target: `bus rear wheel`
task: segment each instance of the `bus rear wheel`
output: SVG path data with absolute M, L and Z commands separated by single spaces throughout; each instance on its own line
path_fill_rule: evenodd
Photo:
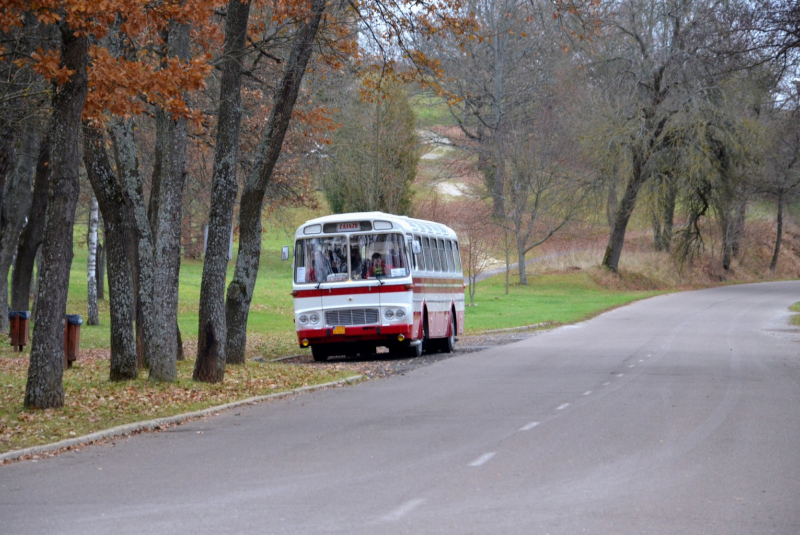
M 325 345 L 312 345 L 311 347 L 312 355 L 315 361 L 320 362 L 327 362 L 330 353 L 328 349 Z
M 450 332 L 449 336 L 443 339 L 439 343 L 439 349 L 444 353 L 450 353 L 454 350 L 455 346 L 455 338 L 456 330 L 455 317 L 453 313 L 451 313 L 450 322 Z

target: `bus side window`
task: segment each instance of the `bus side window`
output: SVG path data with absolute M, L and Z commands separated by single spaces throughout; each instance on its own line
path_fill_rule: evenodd
M 455 271 L 453 255 L 452 244 L 451 240 L 445 240 L 446 252 L 447 261 L 448 265 L 448 269 L 451 273 Z
M 305 248 L 303 242 L 305 240 L 298 240 L 295 245 L 295 256 L 293 268 L 295 273 L 295 278 L 294 276 L 296 282 L 305 282 L 305 274 L 302 281 L 297 279 L 298 268 L 304 268 L 300 273 L 305 273 Z
M 433 266 L 435 271 L 441 271 L 441 257 L 437 245 L 437 239 L 431 239 L 431 252 L 433 259 Z
M 441 260 L 442 271 L 447 272 L 448 270 L 448 263 L 446 257 L 446 251 L 444 243 L 445 240 L 439 239 L 438 242 L 438 246 L 440 254 Z
M 455 267 L 457 272 L 459 273 L 463 273 L 459 250 L 458 246 L 458 242 L 454 242 L 453 245 L 454 249 L 454 253 Z
M 429 271 L 434 271 L 434 266 L 432 258 L 432 254 L 430 242 L 429 238 L 425 237 L 423 240 L 423 253 L 424 251 L 426 270 Z
M 416 263 L 416 268 L 422 271 L 426 270 L 425 263 L 424 253 L 422 247 L 422 239 L 418 236 L 414 236 L 414 240 L 420 243 L 420 252 L 414 255 Z

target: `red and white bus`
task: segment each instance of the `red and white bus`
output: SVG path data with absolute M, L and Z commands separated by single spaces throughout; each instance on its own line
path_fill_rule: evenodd
M 297 229 L 295 237 L 293 271 L 294 320 L 300 347 L 311 347 L 315 361 L 324 361 L 332 355 L 368 355 L 375 352 L 377 346 L 387 347 L 392 353 L 419 356 L 425 351 L 453 351 L 456 336 L 463 333 L 465 312 L 463 275 L 456 232 L 442 224 L 379 212 L 363 212 L 327 216 L 308 221 Z

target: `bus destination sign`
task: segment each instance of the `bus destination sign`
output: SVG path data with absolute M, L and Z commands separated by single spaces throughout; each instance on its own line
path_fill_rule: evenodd
M 347 222 L 343 223 L 339 223 L 337 229 L 339 231 L 351 231 L 355 230 L 356 231 L 360 230 L 360 224 L 357 222 Z

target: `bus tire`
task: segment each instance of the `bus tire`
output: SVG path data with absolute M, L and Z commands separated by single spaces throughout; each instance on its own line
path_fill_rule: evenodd
M 429 329 L 427 315 L 427 311 L 425 311 L 423 315 L 423 337 L 420 345 L 421 351 L 427 354 L 431 353 L 434 348 L 429 338 Z
M 420 344 L 413 345 L 406 348 L 406 352 L 408 357 L 415 358 L 422 356 L 423 350 L 422 343 L 418 343 Z
M 323 345 L 312 345 L 311 348 L 313 359 L 318 362 L 327 362 L 329 355 L 328 348 Z
M 450 335 L 439 342 L 439 349 L 444 353 L 452 353 L 455 347 L 455 337 L 456 331 L 455 316 L 451 311 L 450 331 Z

